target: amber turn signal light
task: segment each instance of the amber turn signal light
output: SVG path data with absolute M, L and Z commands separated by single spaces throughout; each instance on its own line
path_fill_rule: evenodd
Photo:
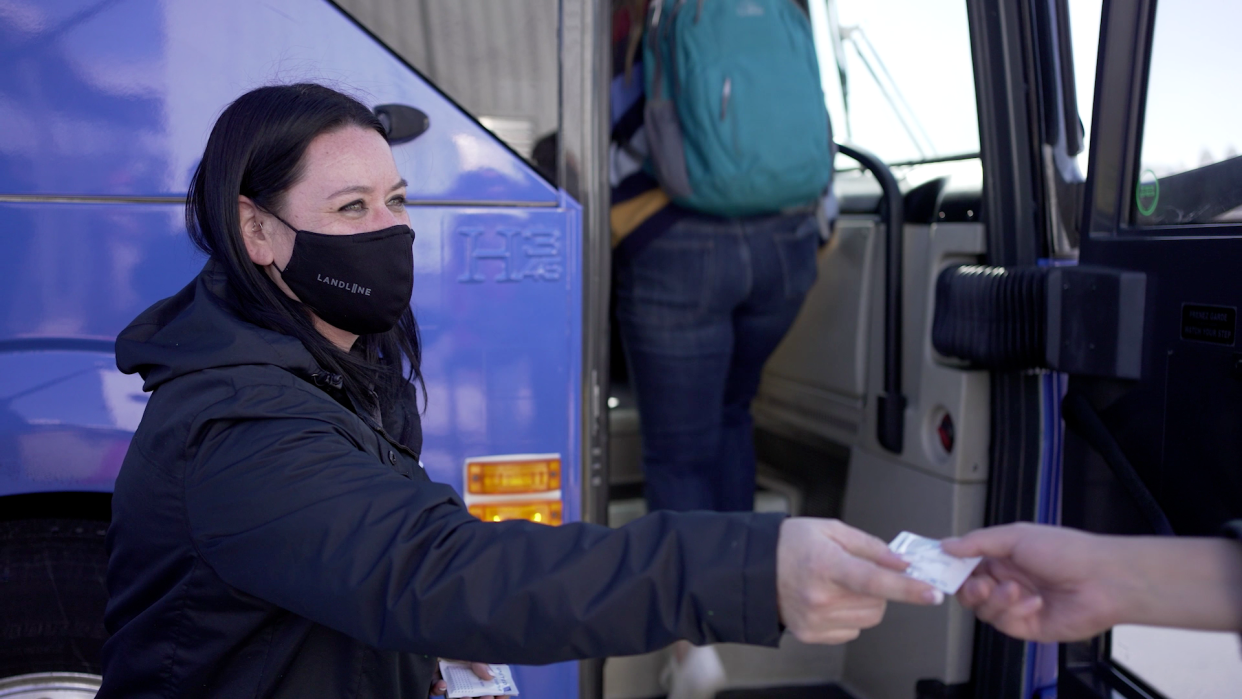
M 467 493 L 479 495 L 496 495 L 542 493 L 559 490 L 561 486 L 561 462 L 559 458 L 537 458 L 526 460 L 508 460 L 500 461 L 480 460 L 467 462 L 466 485 Z
M 558 525 L 562 523 L 562 503 L 558 500 L 540 500 L 536 501 L 514 501 L 472 505 L 468 508 L 470 513 L 481 520 L 498 522 L 506 520 L 523 519 L 543 524 Z

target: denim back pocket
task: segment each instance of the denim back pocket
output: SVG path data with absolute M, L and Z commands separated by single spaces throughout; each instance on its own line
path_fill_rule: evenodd
M 819 226 L 814 216 L 805 216 L 799 223 L 797 218 L 792 219 L 789 227 L 775 234 L 774 239 L 784 275 L 785 293 L 788 299 L 800 298 L 810 290 L 817 278 L 817 256 L 819 237 Z
M 710 236 L 696 235 L 677 235 L 676 226 L 648 245 L 618 270 L 616 287 L 619 314 L 641 314 L 644 325 L 673 326 L 690 322 L 706 311 L 711 298 L 715 275 L 714 259 L 717 241 Z

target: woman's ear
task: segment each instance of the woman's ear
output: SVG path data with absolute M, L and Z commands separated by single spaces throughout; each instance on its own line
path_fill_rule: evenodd
M 270 266 L 275 260 L 275 252 L 272 245 L 272 234 L 265 226 L 261 212 L 251 199 L 243 195 L 239 195 L 239 219 L 243 240 L 248 254 L 253 263 L 262 267 Z

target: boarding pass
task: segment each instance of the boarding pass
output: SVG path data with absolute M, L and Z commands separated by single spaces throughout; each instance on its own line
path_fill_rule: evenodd
M 484 680 L 478 677 L 471 668 L 469 663 L 455 661 L 439 660 L 441 674 L 447 685 L 446 696 L 452 699 L 463 697 L 518 695 L 518 690 L 512 678 L 512 672 L 509 666 L 504 664 L 491 664 L 487 666 L 492 676 L 492 680 Z
M 889 544 L 889 548 L 910 564 L 905 574 L 913 578 L 927 583 L 944 593 L 950 595 L 955 594 L 981 560 L 980 557 L 960 558 L 944 553 L 939 540 L 931 539 L 903 531 Z

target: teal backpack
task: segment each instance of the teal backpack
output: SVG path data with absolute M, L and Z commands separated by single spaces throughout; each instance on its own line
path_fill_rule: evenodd
M 809 20 L 793 0 L 651 0 L 643 42 L 643 67 L 647 94 L 643 118 L 651 169 L 669 198 L 682 206 L 722 216 L 746 216 L 813 204 L 826 192 L 832 178 L 834 149 Z

